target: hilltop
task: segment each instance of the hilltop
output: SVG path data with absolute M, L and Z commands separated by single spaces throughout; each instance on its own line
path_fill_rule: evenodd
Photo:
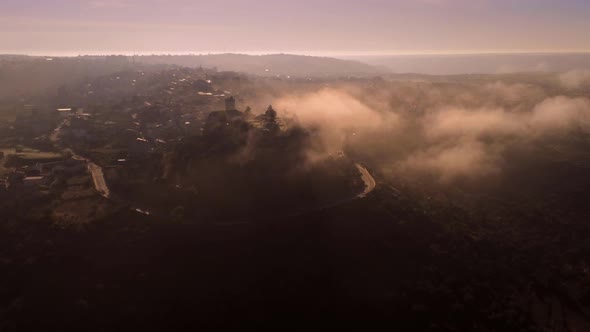
M 387 71 L 379 67 L 369 65 L 358 61 L 337 59 L 328 57 L 320 57 L 284 54 L 257 55 L 227 54 L 193 55 L 156 55 L 135 57 L 137 62 L 148 64 L 170 64 L 191 67 L 217 68 L 223 71 L 234 71 L 263 76 L 274 76 L 279 75 L 283 76 L 306 77 L 363 76 L 379 75 Z

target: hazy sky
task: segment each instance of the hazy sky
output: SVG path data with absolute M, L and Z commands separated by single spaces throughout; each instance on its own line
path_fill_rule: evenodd
M 131 53 L 247 52 L 251 53 L 284 52 L 315 54 L 435 53 L 456 52 L 581 51 L 590 51 L 590 0 L 296 0 L 64 0 L 0 0 L 0 53 L 64 54 Z

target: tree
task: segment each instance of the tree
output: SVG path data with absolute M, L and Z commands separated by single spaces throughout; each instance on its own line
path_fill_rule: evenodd
M 270 104 L 265 114 L 266 117 L 269 122 L 274 122 L 276 121 L 277 113 Z

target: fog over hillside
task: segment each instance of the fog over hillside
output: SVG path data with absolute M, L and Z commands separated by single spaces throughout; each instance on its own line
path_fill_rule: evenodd
M 456 83 L 452 78 L 443 83 L 424 81 L 376 81 L 369 85 L 351 83 L 333 82 L 312 92 L 284 91 L 284 95 L 278 96 L 275 105 L 277 109 L 291 114 L 307 126 L 322 129 L 322 143 L 332 151 L 348 148 L 376 162 L 385 173 L 405 176 L 416 176 L 424 180 L 426 175 L 432 175 L 437 182 L 451 184 L 458 179 L 471 179 L 476 183 L 487 178 L 501 176 L 506 165 L 515 166 L 507 155 L 514 149 L 537 147 L 547 140 L 557 140 L 588 133 L 590 129 L 590 101 L 586 93 L 590 87 L 585 71 L 572 71 L 560 75 L 542 76 L 522 75 L 518 82 L 510 82 L 510 77 L 489 75 L 477 78 L 463 77 Z
M 270 56 L 213 55 L 209 56 L 92 56 L 68 58 L 9 56 L 0 57 L 0 181 L 0 270 L 0 326 L 56 327 L 88 325 L 94 332 L 119 321 L 130 330 L 137 326 L 135 317 L 151 327 L 201 318 L 204 325 L 252 319 L 313 317 L 343 327 L 342 316 L 360 320 L 386 320 L 395 328 L 406 318 L 410 330 L 425 330 L 434 325 L 452 327 L 440 330 L 535 331 L 538 326 L 590 326 L 589 311 L 588 264 L 590 165 L 590 73 L 583 68 L 553 72 L 451 75 L 368 73 L 376 67 L 334 59 L 280 55 Z M 352 77 L 341 73 L 363 70 Z M 247 73 L 225 70 L 243 68 Z
M 294 330 L 457 332 L 590 332 L 590 0 L 0 0 L 0 332 L 42 331 L 159 331 Z

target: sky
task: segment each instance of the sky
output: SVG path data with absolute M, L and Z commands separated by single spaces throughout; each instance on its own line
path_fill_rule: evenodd
M 0 53 L 56 55 L 100 54 L 155 54 L 220 53 L 228 52 L 258 54 L 271 53 L 287 53 L 319 55 L 437 54 L 444 53 L 565 52 L 590 52 L 590 0 L 296 0 L 4 0 L 0 0 Z

